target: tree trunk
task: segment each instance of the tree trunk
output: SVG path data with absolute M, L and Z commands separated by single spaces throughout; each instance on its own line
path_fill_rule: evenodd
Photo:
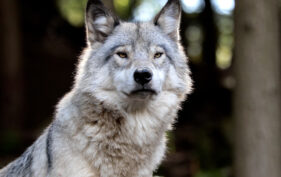
M 281 177 L 281 94 L 280 84 L 281 78 L 280 52 L 281 48 L 280 44 L 279 15 L 279 0 L 236 0 L 235 21 L 235 71 L 237 83 L 234 98 L 235 130 L 236 130 L 235 137 L 235 177 Z
M 21 121 L 23 117 L 23 94 L 24 96 L 23 87 L 23 71 L 21 57 L 21 50 L 20 29 L 18 11 L 17 0 L 0 0 L 0 10 L 1 32 L 0 37 L 1 35 L 1 67 L 0 65 L 1 73 L 1 103 L 1 127 L 6 130 L 8 126 L 10 129 L 17 130 L 22 126 Z

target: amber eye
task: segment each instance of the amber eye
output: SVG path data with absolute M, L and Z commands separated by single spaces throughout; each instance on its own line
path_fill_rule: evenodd
M 163 54 L 164 53 L 158 52 L 154 55 L 154 58 L 160 58 Z
M 124 52 L 117 52 L 116 54 L 121 58 L 127 58 L 127 54 Z

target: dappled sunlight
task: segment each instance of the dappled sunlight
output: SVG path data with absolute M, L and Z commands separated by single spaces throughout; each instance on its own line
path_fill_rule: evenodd
M 189 57 L 190 55 L 190 60 L 195 63 L 200 63 L 202 60 L 202 49 L 203 35 L 201 27 L 198 25 L 192 25 L 188 27 L 185 32 L 185 37 L 187 38 L 188 42 L 189 46 L 188 44 L 187 51 Z
M 148 21 L 152 19 L 160 10 L 163 5 L 168 1 L 166 0 L 158 0 L 160 1 L 152 0 L 142 0 L 139 6 L 138 5 L 134 11 L 133 16 L 133 20 L 138 21 Z
M 202 11 L 204 7 L 205 4 L 203 0 L 182 0 L 182 7 L 184 12 L 189 13 L 198 13 Z
M 71 25 L 76 26 L 82 26 L 84 19 L 84 10 L 87 0 L 57 0 L 57 5 L 62 15 Z M 137 2 L 139 4 L 135 9 L 133 13 L 133 20 L 142 21 L 148 21 L 152 19 L 160 9 L 168 0 L 141 0 Z M 227 15 L 231 14 L 235 6 L 234 0 L 212 0 L 212 5 L 214 9 L 218 14 Z M 204 9 L 205 5 L 204 0 L 181 0 L 182 8 L 185 13 L 200 13 Z M 122 17 L 128 16 L 131 0 L 113 0 L 113 4 L 116 12 Z
M 137 21 L 148 21 L 152 19 L 155 15 L 156 14 L 157 6 L 153 5 L 155 4 L 151 2 L 144 1 L 141 5 L 136 8 L 133 15 L 134 15 L 134 20 Z
M 216 55 L 216 63 L 219 68 L 224 69 L 228 68 L 231 64 L 232 52 L 230 48 L 225 46 L 220 46 L 217 48 Z
M 234 9 L 235 5 L 235 1 L 233 0 L 213 0 L 211 1 L 214 8 L 217 13 L 224 15 L 228 15 L 232 13 Z
M 221 69 L 226 69 L 231 66 L 233 54 L 233 49 L 234 45 L 233 38 L 233 22 L 231 18 L 223 16 L 221 16 L 217 21 L 218 31 L 219 29 L 218 42 L 218 46 L 216 52 L 216 65 Z

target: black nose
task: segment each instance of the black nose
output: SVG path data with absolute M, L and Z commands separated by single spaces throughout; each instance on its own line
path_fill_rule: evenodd
M 150 82 L 152 78 L 152 72 L 150 70 L 146 69 L 142 69 L 140 70 L 136 70 L 134 73 L 134 80 L 138 83 L 142 85 L 144 85 Z

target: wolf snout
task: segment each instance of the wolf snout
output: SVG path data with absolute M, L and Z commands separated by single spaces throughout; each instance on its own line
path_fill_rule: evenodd
M 153 77 L 152 71 L 148 69 L 137 69 L 134 73 L 134 79 L 136 82 L 137 83 L 141 85 L 144 85 L 148 83 L 152 80 L 152 75 Z

